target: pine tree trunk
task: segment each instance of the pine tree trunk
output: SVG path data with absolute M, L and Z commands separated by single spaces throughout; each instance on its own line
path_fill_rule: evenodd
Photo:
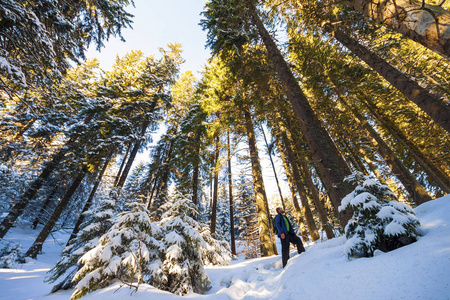
M 136 140 L 133 147 L 126 164 L 118 182 L 116 186 L 119 190 L 122 189 L 123 186 L 127 178 L 132 165 L 135 159 L 139 149 L 141 145 L 141 141 L 140 140 Z M 146 121 L 142 126 L 141 132 L 140 133 L 140 137 L 143 137 L 149 125 L 149 121 Z
M 219 146 L 219 135 L 217 131 L 214 138 L 215 140 L 215 150 L 214 161 L 213 178 L 214 182 L 213 187 L 213 194 L 211 206 L 211 217 L 210 230 L 213 237 L 216 231 L 217 213 L 218 190 L 218 180 L 219 168 L 218 164 L 220 147 Z
M 164 162 L 162 175 L 159 181 L 158 189 L 157 189 L 154 197 L 155 201 L 152 204 L 152 211 L 157 213 L 153 215 L 156 217 L 155 220 L 159 220 L 161 214 L 159 208 L 164 204 L 165 198 L 169 184 L 170 166 L 170 162 L 172 158 L 172 154 L 175 141 L 175 139 L 171 139 L 169 144 L 169 148 Z
M 244 107 L 243 111 L 245 120 L 245 125 L 247 133 L 248 139 L 250 156 L 251 160 L 253 180 L 256 200 L 256 208 L 258 216 L 259 236 L 260 236 L 261 252 L 262 256 L 270 256 L 276 254 L 276 245 L 273 236 L 273 232 L 272 225 L 270 221 L 270 213 L 268 207 L 268 202 L 263 181 L 262 172 L 257 150 L 255 134 L 253 125 L 248 107 Z
M 297 161 L 295 160 L 295 156 L 292 149 L 291 144 L 285 132 L 281 132 L 281 136 L 289 163 L 295 184 L 303 207 L 302 211 L 304 215 L 309 232 L 313 241 L 320 239 L 320 236 L 316 227 L 310 206 L 307 198 L 306 191 L 304 185 L 300 176 L 299 170 L 297 166 Z
M 304 241 L 308 241 L 310 240 L 307 232 L 301 209 L 296 196 L 293 179 L 292 171 L 290 167 L 289 168 L 289 163 L 285 153 L 282 149 L 283 148 L 281 145 L 280 141 L 278 140 L 277 146 L 278 146 L 280 154 L 280 156 L 283 162 L 283 164 L 288 182 L 288 184 L 290 188 L 293 201 L 294 208 L 296 212 L 298 218 L 299 228 L 302 236 L 302 240 Z
M 196 164 L 193 169 L 193 175 L 192 186 L 193 196 L 192 198 L 193 202 L 195 205 L 197 207 L 199 203 L 198 194 L 199 175 L 199 166 L 200 165 Z
M 330 223 L 326 214 L 325 209 L 323 204 L 320 200 L 320 197 L 316 187 L 312 180 L 312 175 L 309 170 L 307 164 L 304 159 L 300 159 L 300 166 L 304 175 L 305 180 L 306 178 L 306 183 L 311 194 L 317 211 L 319 215 L 320 220 L 325 231 L 327 236 L 327 239 L 331 239 L 335 237 L 334 233 L 332 229 L 329 225 Z
M 268 52 L 269 57 L 273 64 L 278 74 L 280 80 L 286 92 L 286 95 L 291 104 L 298 119 L 300 127 L 304 135 L 312 154 L 315 163 L 321 175 L 325 187 L 329 195 L 335 210 L 337 213 L 342 199 L 353 190 L 352 184 L 343 180 L 352 173 L 337 150 L 328 134 L 313 111 L 292 72 L 276 45 L 260 20 L 255 7 L 251 5 L 250 9 L 253 21 L 259 33 Z M 343 228 L 351 216 L 347 213 L 340 213 L 339 218 Z
M 380 23 L 398 32 L 447 58 L 450 58 L 450 12 L 436 5 L 425 4 L 421 9 L 422 1 L 412 0 L 389 0 L 385 1 L 377 0 L 339 0 L 338 2 L 345 4 L 375 21 Z
M 157 179 L 156 175 L 153 175 L 153 177 L 151 180 L 150 184 L 151 190 L 150 195 L 146 194 L 148 195 L 147 200 L 147 209 L 150 211 L 153 200 L 155 192 L 159 184 Z
M 200 157 L 200 133 L 198 132 L 197 131 L 195 139 L 196 143 L 196 147 L 195 149 L 196 155 L 193 166 L 193 181 L 192 179 L 193 202 L 197 207 L 199 203 L 198 195 L 199 175 L 200 167 L 199 169 Z
M 230 223 L 231 245 L 231 251 L 233 255 L 236 255 L 235 236 L 234 216 L 233 197 L 233 191 L 232 184 L 233 186 L 232 178 L 231 153 L 230 135 L 230 131 L 228 129 L 227 134 L 227 150 L 228 158 L 227 156 L 228 164 L 228 181 L 229 203 L 230 219 Z
M 28 188 L 21 198 L 13 205 L 8 214 L 3 220 L 0 226 L 0 239 L 2 239 L 16 221 L 19 216 L 23 213 L 26 207 L 32 199 L 33 199 L 44 183 L 50 176 L 59 164 L 65 155 L 65 151 L 61 150 L 52 157 L 52 160 L 47 163 L 38 178 L 36 178 L 33 182 Z
M 349 105 L 344 98 L 340 94 L 339 99 L 354 115 L 356 119 L 355 119 L 370 135 L 372 139 L 371 140 L 372 145 L 377 148 L 380 154 L 385 160 L 396 176 L 404 186 L 417 206 L 432 199 L 423 187 L 415 178 L 403 164 L 393 151 L 384 141 L 381 137 L 358 111 Z
M 55 209 L 51 217 L 46 224 L 32 245 L 27 251 L 25 255 L 35 259 L 42 249 L 42 245 L 50 234 L 56 223 L 60 217 L 63 211 L 67 206 L 72 196 L 75 192 L 82 181 L 86 173 L 85 171 L 81 171 L 76 177 L 72 183 L 70 187 L 58 205 Z
M 272 157 L 271 151 L 270 151 L 268 142 L 267 141 L 266 135 L 262 126 L 260 127 L 264 138 L 265 144 L 267 148 L 267 152 L 271 163 L 272 168 L 275 178 L 277 186 L 279 192 L 280 198 L 282 205 L 284 211 L 286 211 L 286 208 L 284 200 L 281 189 L 278 178 L 274 163 Z
M 213 176 L 213 172 L 210 172 L 210 179 L 209 177 L 210 181 L 210 187 L 209 192 L 210 190 L 209 197 L 209 206 L 211 209 L 212 205 L 213 191 L 213 183 L 214 185 Z M 213 156 L 211 158 L 212 166 L 215 165 Z
M 131 142 L 127 148 L 126 152 L 123 157 L 118 171 L 113 185 L 115 187 L 117 186 L 119 181 L 121 177 L 122 172 L 128 158 L 129 153 L 132 147 L 132 146 Z
M 367 98 L 364 102 L 371 113 L 392 136 L 406 149 L 415 160 L 422 168 L 432 181 L 445 193 L 450 194 L 450 178 L 443 172 L 414 145 L 401 131 L 393 122 L 386 118 L 381 115 L 378 111 L 375 105 Z
M 33 182 L 28 188 L 22 197 L 13 206 L 10 210 L 8 214 L 2 221 L 0 228 L 0 239 L 2 239 L 14 224 L 19 216 L 23 213 L 26 207 L 29 203 L 34 197 L 40 189 L 44 183 L 49 177 L 63 159 L 71 145 L 77 140 L 74 136 L 67 141 L 63 147 L 61 147 L 57 153 L 53 155 L 51 161 L 47 162 L 44 168 L 39 176 Z M 83 122 L 86 126 L 93 118 L 93 114 L 87 116 Z
M 370 51 L 361 45 L 355 40 L 338 29 L 334 29 L 329 25 L 324 26 L 328 32 L 332 33 L 335 38 L 346 47 L 352 51 L 356 55 L 389 82 L 406 97 L 413 102 L 425 112 L 438 124 L 448 132 L 450 132 L 450 106 L 431 94 L 414 81 L 410 79 L 402 72 L 388 63 L 383 59 L 374 53 Z M 450 37 L 450 24 L 449 26 L 449 39 Z M 450 13 L 449 15 L 449 23 L 450 21 Z M 450 47 L 450 39 L 449 41 L 449 49 Z
M 110 159 L 106 159 L 106 160 L 94 184 L 90 194 L 81 212 L 73 230 L 69 239 L 66 245 L 66 246 L 69 245 L 70 241 L 76 237 L 85 218 L 85 214 L 84 213 L 89 210 L 93 203 L 93 200 L 97 190 L 102 180 L 104 174 L 110 161 Z

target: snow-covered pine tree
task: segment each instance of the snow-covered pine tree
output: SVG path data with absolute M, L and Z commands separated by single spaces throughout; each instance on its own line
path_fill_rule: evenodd
M 227 187 L 223 182 L 219 188 L 219 194 L 217 206 L 217 211 L 216 232 L 215 237 L 219 239 L 224 239 L 228 241 L 232 240 L 231 239 L 230 234 L 230 216 L 229 201 L 229 197 L 227 191 Z
M 232 255 L 229 243 L 226 240 L 213 238 L 210 232 L 209 226 L 205 225 L 200 233 L 205 243 L 201 248 L 203 264 L 208 265 L 228 265 L 232 258 Z
M 229 205 L 224 185 L 222 185 L 220 190 L 222 190 L 219 196 L 217 215 L 217 225 L 214 237 L 211 235 L 210 228 L 207 224 L 201 226 L 200 233 L 206 244 L 202 248 L 202 257 L 204 265 L 228 265 L 232 258 L 232 255 L 229 242 L 230 238 Z
M 81 266 L 78 262 L 81 257 L 82 256 L 97 245 L 101 236 L 107 232 L 114 222 L 114 215 L 115 201 L 108 198 L 103 199 L 99 199 L 99 203 L 84 213 L 86 214 L 85 220 L 81 226 L 82 228 L 76 237 L 70 241 L 63 251 L 59 260 L 53 268 L 49 271 L 47 276 L 45 279 L 46 282 L 53 283 L 63 276 L 65 276 L 60 282 L 53 287 L 52 292 L 55 292 L 61 289 L 69 289 L 74 287 L 77 281 L 73 281 L 74 276 Z
M 353 211 L 353 215 L 346 226 L 345 231 L 347 241 L 345 245 L 346 252 L 348 256 L 363 257 L 369 257 L 373 256 L 375 250 L 390 251 L 411 243 L 416 241 L 417 237 L 417 228 L 420 224 L 413 211 L 410 207 L 395 200 L 395 196 L 386 185 L 379 183 L 374 176 L 366 176 L 360 172 L 356 172 L 346 178 L 346 180 L 356 182 L 357 186 L 352 193 L 348 194 L 342 201 L 339 211 L 343 211 L 349 209 Z
M 6 243 L 0 250 L 0 268 L 13 268 L 17 266 L 17 264 L 21 264 L 25 263 L 25 258 L 23 253 L 22 252 L 22 247 L 20 243 L 6 242 Z
M 90 292 L 107 286 L 118 280 L 137 289 L 140 283 L 144 283 L 149 282 L 153 274 L 160 271 L 161 260 L 159 262 L 160 248 L 164 245 L 154 237 L 160 235 L 160 228 L 156 224 L 151 222 L 148 211 L 143 203 L 139 202 L 134 202 L 129 205 L 130 210 L 121 213 L 115 223 L 100 239 L 97 245 L 92 249 L 83 255 L 79 261 L 83 265 L 75 275 L 74 280 L 78 282 L 74 292 L 71 297 L 71 300 L 77 299 Z
M 156 287 L 179 295 L 183 295 L 190 292 L 203 293 L 210 289 L 210 282 L 203 265 L 201 248 L 206 246 L 205 241 L 199 233 L 200 225 L 193 217 L 198 213 L 191 199 L 176 191 L 172 196 L 173 201 L 165 204 L 162 208 L 164 212 L 160 222 L 163 238 L 166 248 L 164 255 L 162 257 L 162 272 L 156 277 L 152 279 L 152 284 Z
M 246 259 L 261 257 L 261 252 L 256 210 L 254 203 L 255 202 L 252 182 L 247 178 L 245 176 L 241 175 L 238 182 L 236 197 L 235 222 L 237 225 L 238 247 L 240 248 L 240 252 L 243 253 Z

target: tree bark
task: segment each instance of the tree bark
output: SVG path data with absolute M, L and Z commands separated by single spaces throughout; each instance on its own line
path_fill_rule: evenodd
M 196 145 L 195 149 L 196 153 L 196 156 L 194 160 L 193 167 L 193 172 L 192 189 L 193 195 L 192 199 L 195 206 L 198 206 L 199 202 L 198 195 L 199 175 L 200 167 L 199 169 L 200 159 L 200 133 L 196 131 L 196 138 L 195 136 Z
M 132 165 L 135 159 L 139 149 L 141 145 L 141 141 L 140 140 L 136 140 L 133 147 L 126 164 L 118 182 L 116 186 L 119 190 L 122 188 L 126 180 Z M 148 126 L 150 125 L 149 121 L 145 121 L 143 125 L 140 133 L 140 137 L 144 136 Z
M 165 200 L 164 195 L 166 195 L 167 189 L 169 184 L 170 166 L 174 144 L 176 139 L 172 138 L 169 144 L 169 148 L 163 166 L 161 166 L 163 169 L 160 180 L 156 180 L 155 184 L 159 184 L 158 185 L 156 192 L 154 196 L 155 201 L 151 205 L 153 213 L 154 211 L 155 220 L 159 220 L 161 214 L 157 212 L 162 205 L 163 205 Z M 158 177 L 158 174 L 154 175 Z M 176 130 L 175 132 L 174 134 L 176 134 Z
M 258 216 L 259 234 L 260 237 L 261 251 L 262 256 L 270 256 L 276 254 L 276 247 L 273 235 L 273 226 L 270 221 L 270 214 L 268 206 L 268 202 L 263 181 L 262 172 L 257 150 L 255 134 L 248 106 L 243 109 L 245 121 L 245 125 L 247 133 L 248 139 L 250 156 L 251 160 L 253 180 L 255 190 L 256 204 L 256 208 Z
M 339 94 L 339 99 L 354 115 L 356 119 L 355 120 L 368 132 L 371 137 L 371 142 L 373 146 L 377 148 L 380 154 L 385 160 L 396 176 L 404 186 L 417 206 L 432 199 L 423 187 L 414 177 L 395 154 L 393 150 L 387 145 L 381 137 L 360 113 L 348 104 L 346 100 Z
M 27 251 L 25 255 L 35 259 L 42 249 L 42 245 L 50 234 L 56 223 L 60 217 L 63 211 L 67 206 L 72 196 L 75 192 L 78 187 L 81 183 L 86 173 L 85 171 L 79 172 L 61 201 L 55 209 L 50 219 L 43 228 L 38 236 L 32 245 Z
M 277 146 L 278 146 L 281 158 L 283 162 L 283 164 L 288 182 L 292 196 L 293 204 L 297 215 L 299 226 L 303 241 L 308 241 L 310 240 L 307 232 L 301 209 L 296 196 L 291 168 L 289 167 L 289 163 L 285 153 L 286 152 L 282 151 L 282 147 L 280 141 L 278 140 Z
M 370 171 L 373 172 L 378 179 L 382 184 L 387 185 L 387 183 L 383 176 L 380 172 L 375 166 L 372 161 L 371 158 L 368 157 L 366 151 L 361 148 L 359 148 L 358 151 L 361 155 L 368 166 Z
M 228 129 L 227 134 L 227 145 L 228 167 L 228 184 L 229 200 L 230 222 L 231 245 L 231 251 L 233 255 L 236 255 L 235 236 L 234 217 L 233 196 L 233 191 L 232 184 L 233 186 L 232 178 L 231 153 L 230 132 Z
M 332 227 L 328 226 L 331 224 L 328 219 L 323 203 L 320 201 L 320 197 L 316 187 L 312 180 L 312 175 L 309 169 L 305 160 L 300 158 L 300 166 L 304 175 L 305 180 L 309 190 L 311 194 L 320 219 L 322 224 L 322 228 L 324 229 L 327 236 L 327 239 L 331 239 L 335 237 Z
M 214 182 L 213 187 L 213 196 L 211 206 L 211 217 L 210 230 L 212 235 L 214 235 L 216 231 L 217 213 L 218 190 L 218 183 L 219 165 L 218 167 L 219 153 L 220 150 L 219 145 L 219 135 L 217 131 L 214 138 L 215 140 L 214 168 L 213 171 L 213 178 Z
M 417 105 L 421 109 L 425 112 L 438 124 L 448 132 L 450 132 L 450 106 L 446 104 L 435 96 L 430 93 L 414 81 L 410 79 L 402 72 L 388 63 L 383 59 L 360 44 L 355 40 L 338 29 L 334 28 L 330 25 L 326 25 L 325 28 L 328 32 L 332 33 L 335 38 L 378 73 L 390 83 L 406 97 Z M 450 27 L 449 29 L 449 36 L 450 34 Z M 450 21 L 450 16 L 448 20 Z
M 294 182 L 297 188 L 297 192 L 298 192 L 303 209 L 302 209 L 311 238 L 314 241 L 321 239 L 316 226 L 308 200 L 306 193 L 305 187 L 300 176 L 299 170 L 297 165 L 297 161 L 295 160 L 295 156 L 292 149 L 291 144 L 285 132 L 281 132 L 282 142 L 283 140 L 284 149 L 286 152 L 287 158 L 292 169 L 291 171 L 293 176 Z
M 127 148 L 126 152 L 123 157 L 118 171 L 113 185 L 115 188 L 118 184 L 119 180 L 121 177 L 122 172 L 128 158 L 128 155 L 132 147 L 132 146 L 131 142 Z
M 69 245 L 70 241 L 76 237 L 85 218 L 85 214 L 84 213 L 89 210 L 93 203 L 93 200 L 97 190 L 102 180 L 104 174 L 110 161 L 110 159 L 106 159 L 106 160 L 94 184 L 90 194 L 81 212 L 69 239 L 66 245 L 66 246 Z
M 445 193 L 450 194 L 450 178 L 443 172 L 429 159 L 422 153 L 422 151 L 409 140 L 394 123 L 379 113 L 377 107 L 368 99 L 363 100 L 366 106 L 372 114 L 391 135 L 406 149 L 415 160 L 422 168 L 432 181 Z
M 385 1 L 379 0 L 340 0 L 339 2 L 349 6 L 373 20 L 390 28 L 419 43 L 429 49 L 438 53 L 444 57 L 450 58 L 450 12 L 437 5 L 424 4 L 422 9 L 422 1 L 412 0 L 389 0 Z
M 152 203 L 154 195 L 158 185 L 158 181 L 156 175 L 153 175 L 153 176 L 150 182 L 149 189 L 151 186 L 151 189 L 150 196 L 147 191 L 147 209 L 150 210 L 151 208 Z
M 256 8 L 250 4 L 250 10 L 254 24 L 257 28 L 260 35 L 267 50 L 269 57 L 273 64 L 283 86 L 286 92 L 286 95 L 291 104 L 298 119 L 299 124 L 311 151 L 313 158 L 322 177 L 324 185 L 329 195 L 335 210 L 337 213 L 342 199 L 354 189 L 349 182 L 343 180 L 352 173 L 340 155 L 328 134 L 313 111 L 292 72 L 270 35 L 259 18 Z M 340 213 L 339 218 L 343 228 L 351 216 L 346 213 Z
M 52 160 L 47 163 L 37 179 L 36 178 L 28 188 L 21 198 L 13 206 L 10 210 L 8 214 L 3 220 L 0 226 L 0 239 L 2 239 L 16 221 L 19 216 L 23 213 L 26 207 L 32 199 L 33 199 L 44 183 L 50 176 L 56 168 L 63 158 L 66 153 L 62 148 L 52 158 Z
M 1 240 L 13 225 L 17 219 L 24 211 L 26 207 L 40 189 L 44 183 L 49 177 L 53 172 L 61 161 L 62 161 L 68 150 L 76 141 L 76 137 L 71 137 L 64 146 L 59 149 L 57 153 L 53 155 L 51 161 L 48 162 L 38 177 L 33 182 L 28 188 L 24 194 L 18 202 L 14 204 L 7 216 L 3 220 L 0 226 L 0 238 Z M 90 114 L 84 119 L 83 124 L 88 124 L 93 118 L 94 114 Z

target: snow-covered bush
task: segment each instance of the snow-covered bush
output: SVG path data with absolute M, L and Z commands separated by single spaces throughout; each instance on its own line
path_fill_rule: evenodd
M 129 204 L 130 210 L 120 214 L 116 222 L 100 239 L 97 245 L 82 256 L 79 262 L 83 265 L 75 275 L 74 280 L 79 281 L 70 300 L 78 299 L 87 293 L 107 286 L 118 280 L 137 289 L 140 283 L 148 283 L 154 273 L 159 273 L 161 262 L 159 259 L 160 254 L 160 250 L 163 246 L 161 242 L 156 238 L 161 232 L 159 226 L 151 221 L 149 217 L 149 212 L 146 208 L 145 204 L 138 202 Z
M 197 210 L 191 200 L 179 193 L 175 193 L 173 197 L 173 202 L 166 203 L 162 208 L 163 214 L 160 223 L 160 225 L 166 249 L 161 257 L 162 261 L 161 272 L 152 280 L 152 284 L 156 287 L 179 295 L 183 295 L 190 292 L 203 293 L 210 289 L 210 282 L 203 265 L 201 248 L 207 246 L 199 232 L 200 224 L 192 217 L 197 214 Z
M 23 253 L 22 252 L 22 247 L 20 243 L 16 243 L 8 242 L 4 245 L 4 247 L 0 249 L 0 268 L 14 268 L 19 264 L 25 263 L 25 258 Z
M 417 240 L 417 228 L 420 224 L 413 211 L 410 207 L 395 200 L 395 196 L 386 185 L 382 185 L 373 176 L 366 176 L 361 173 L 357 172 L 346 178 L 349 181 L 353 181 L 357 183 L 357 187 L 342 200 L 339 211 L 350 210 L 354 213 L 345 228 L 345 232 L 347 240 L 345 247 L 348 256 L 365 257 L 371 257 L 376 249 L 383 251 L 390 251 L 411 243 Z
M 63 276 L 65 276 L 60 282 L 53 287 L 52 292 L 55 292 L 61 289 L 67 289 L 72 288 L 76 285 L 77 281 L 73 281 L 74 276 L 80 267 L 79 260 L 85 253 L 97 246 L 98 243 L 101 236 L 107 232 L 112 226 L 114 222 L 114 210 L 116 201 L 107 198 L 105 199 L 101 199 L 99 204 L 92 207 L 84 213 L 85 220 L 81 225 L 81 229 L 77 236 L 67 243 L 69 244 L 64 249 L 58 262 L 48 273 L 48 275 L 45 280 L 46 282 L 53 283 Z
M 225 265 L 229 264 L 232 258 L 232 255 L 229 243 L 227 241 L 223 240 L 216 239 L 211 236 L 210 230 L 208 226 L 204 226 L 200 233 L 205 243 L 201 248 L 203 264 L 208 265 Z

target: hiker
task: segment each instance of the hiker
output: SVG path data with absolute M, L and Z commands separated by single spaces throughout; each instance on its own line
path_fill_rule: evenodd
M 297 250 L 299 254 L 306 251 L 300 238 L 296 235 L 290 222 L 288 218 L 284 214 L 283 208 L 279 207 L 276 210 L 277 214 L 274 219 L 276 228 L 278 236 L 281 240 L 282 250 L 282 257 L 283 269 L 287 263 L 289 259 L 289 251 L 290 243 L 297 244 Z

